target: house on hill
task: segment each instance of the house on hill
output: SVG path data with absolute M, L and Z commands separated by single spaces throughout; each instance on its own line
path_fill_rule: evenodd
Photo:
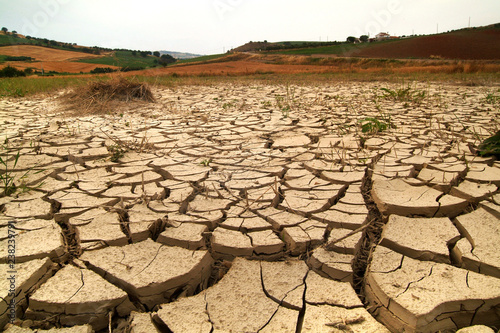
M 381 32 L 378 34 L 377 34 L 375 38 L 377 41 L 389 39 L 391 37 L 389 33 Z

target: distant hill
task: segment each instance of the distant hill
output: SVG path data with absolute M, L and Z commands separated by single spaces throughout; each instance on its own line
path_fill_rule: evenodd
M 341 44 L 344 42 L 325 42 L 303 41 L 293 41 L 273 42 L 273 43 L 265 41 L 263 42 L 254 42 L 250 42 L 245 44 L 234 49 L 230 50 L 230 52 L 254 52 L 265 51 L 288 50 L 304 48 L 318 47 L 322 47 Z
M 276 43 L 260 42 L 250 42 L 236 48 L 230 52 L 268 52 L 281 54 L 350 57 L 406 59 L 412 58 L 425 59 L 432 59 L 487 60 L 500 60 L 500 23 L 484 27 L 468 28 L 445 33 L 392 39 L 388 40 L 362 43 L 334 42 L 280 42 Z
M 368 47 L 355 49 L 351 50 L 349 56 L 376 58 L 430 58 L 476 60 L 496 60 L 500 59 L 500 23 L 496 25 L 482 28 L 476 28 L 466 29 L 445 33 L 408 38 L 385 42 L 371 43 Z
M 203 56 L 203 55 L 188 53 L 179 52 L 171 51 L 159 51 L 161 55 L 166 54 L 170 55 L 173 57 L 177 59 L 191 59 Z

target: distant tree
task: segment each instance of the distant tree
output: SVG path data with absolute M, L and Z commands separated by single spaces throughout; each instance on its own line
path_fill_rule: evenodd
M 352 36 L 350 36 L 347 38 L 347 42 L 352 43 L 354 43 L 356 40 L 356 38 Z
M 90 71 L 90 73 L 95 74 L 109 73 L 116 72 L 116 70 L 109 67 L 98 67 Z
M 1 30 L 5 33 L 9 32 L 7 31 L 9 30 L 5 27 L 1 27 L 3 28 Z
M 17 34 L 17 31 L 15 30 L 11 32 L 14 34 Z
M 33 68 L 26 68 L 25 70 L 24 68 L 24 73 L 27 75 L 32 75 L 34 72 Z
M 170 55 L 168 54 L 164 54 L 162 55 L 161 56 L 159 62 L 162 66 L 167 66 L 168 64 L 175 63 L 176 61 L 176 59 Z
M 26 39 L 31 40 L 32 38 L 32 37 L 28 35 L 27 34 Z
M 159 51 L 155 51 L 154 53 L 153 51 L 153 55 L 156 57 L 160 57 L 161 55 Z
M 137 52 L 135 51 L 136 50 L 132 51 L 132 54 L 134 57 L 137 56 Z
M 359 36 L 361 37 L 359 38 L 361 42 L 368 42 L 369 38 L 369 36 L 367 35 L 361 35 L 363 36 Z
M 26 76 L 26 72 L 22 71 L 10 66 L 6 66 L 8 67 L 4 67 L 1 71 L 0 69 L 0 77 L 9 77 Z

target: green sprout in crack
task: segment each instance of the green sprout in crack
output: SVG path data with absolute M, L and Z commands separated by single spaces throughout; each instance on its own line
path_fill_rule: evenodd
M 384 117 L 380 120 L 376 118 L 372 117 L 367 117 L 359 121 L 361 125 L 361 128 L 363 133 L 374 134 L 385 131 L 386 130 L 392 128 L 396 128 L 396 127 L 391 121 L 390 116 L 386 117 Z
M 272 103 L 269 101 L 262 101 L 261 103 L 262 107 L 268 109 L 266 108 L 270 108 L 272 107 Z
M 15 193 L 19 188 L 23 193 L 33 189 L 26 185 L 26 180 L 31 173 L 38 174 L 45 170 L 38 170 L 34 171 L 34 166 L 30 168 L 26 171 L 19 177 L 17 177 L 18 172 L 15 171 L 19 161 L 20 157 L 20 150 L 18 150 L 16 154 L 11 157 L 9 155 L 8 139 L 6 138 L 3 145 L 1 146 L 2 152 L 2 156 L 0 156 L 0 166 L 3 170 L 0 170 L 0 183 L 4 190 L 0 194 L 0 196 L 9 196 Z M 12 166 L 9 165 L 9 160 L 13 158 Z M 38 188 L 44 184 L 42 183 L 37 186 Z
M 212 160 L 210 159 L 206 159 L 202 161 L 201 160 L 200 165 L 206 166 L 204 167 L 208 167 L 210 164 Z
M 110 154 L 110 161 L 115 163 L 119 161 L 120 159 L 124 157 L 124 156 L 127 151 L 128 150 L 119 145 L 112 145 L 107 147 L 108 151 Z
M 408 107 L 410 103 L 417 104 L 421 104 L 427 96 L 426 91 L 422 90 L 414 90 L 409 84 L 408 86 L 393 90 L 388 88 L 380 88 L 381 91 L 383 91 L 383 98 L 390 100 L 397 101 L 405 103 L 405 107 Z
M 484 102 L 488 104 L 497 105 L 495 104 L 500 104 L 500 95 L 493 93 L 488 93 L 484 98 Z
M 495 157 L 500 158 L 500 132 L 499 130 L 496 134 L 484 140 L 479 146 L 477 152 L 478 155 L 484 157 L 493 156 L 497 156 Z

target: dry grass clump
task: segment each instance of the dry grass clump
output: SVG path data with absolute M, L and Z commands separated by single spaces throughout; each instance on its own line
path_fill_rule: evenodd
M 149 102 L 154 102 L 154 98 L 148 84 L 142 83 L 132 82 L 124 78 L 120 78 L 107 82 L 92 82 L 87 88 L 87 93 L 89 97 L 95 100 L 115 100 L 130 101 L 135 99 L 138 100 L 143 100 Z
M 122 77 L 113 79 L 109 81 L 103 81 L 91 82 L 86 86 L 78 88 L 71 93 L 65 96 L 68 111 L 81 115 L 82 113 L 86 114 L 90 113 L 92 114 L 105 112 L 109 114 L 109 110 L 118 106 L 122 103 L 139 102 L 156 102 L 151 89 L 147 83 L 134 82 Z

